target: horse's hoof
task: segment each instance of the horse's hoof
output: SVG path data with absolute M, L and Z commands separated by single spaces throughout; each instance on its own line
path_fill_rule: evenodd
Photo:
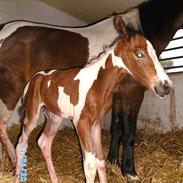
M 139 177 L 137 175 L 133 176 L 129 174 L 127 174 L 126 177 L 126 182 L 129 183 L 140 183 L 141 181 Z
M 117 156 L 108 155 L 107 160 L 109 163 L 113 165 L 114 164 L 120 166 L 119 159 L 115 157 Z

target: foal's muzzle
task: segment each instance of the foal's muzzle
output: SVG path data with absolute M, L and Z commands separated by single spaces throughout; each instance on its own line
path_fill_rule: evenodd
M 172 82 L 169 80 L 165 80 L 162 82 L 161 80 L 156 86 L 155 84 L 154 89 L 155 93 L 161 97 L 165 97 L 163 96 L 168 95 L 173 87 Z

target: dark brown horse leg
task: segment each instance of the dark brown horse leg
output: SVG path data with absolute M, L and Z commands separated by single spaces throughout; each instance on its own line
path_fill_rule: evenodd
M 120 91 L 116 92 L 115 93 L 113 96 L 112 115 L 112 119 L 110 131 L 111 133 L 111 141 L 110 150 L 107 159 L 111 164 L 120 164 L 119 161 L 119 149 L 122 138 L 122 130 L 121 113 L 121 109 L 122 105 L 121 96 L 119 92 Z
M 119 159 L 118 154 L 119 156 L 119 149 L 120 143 L 122 140 L 123 146 L 123 152 L 121 164 L 121 170 L 123 174 L 123 175 L 127 177 L 127 182 L 138 182 L 139 180 L 135 170 L 134 157 L 134 146 L 135 140 L 136 126 L 137 118 L 144 94 L 144 89 L 141 85 L 136 82 L 131 78 L 128 78 L 122 82 L 120 85 L 119 90 L 120 90 L 121 96 L 118 95 L 114 96 L 113 105 L 111 129 L 112 140 L 111 143 L 110 151 L 108 156 L 108 160 L 112 163 Z M 119 108 L 120 99 L 121 101 L 121 111 L 119 112 L 120 106 Z M 117 106 L 119 107 L 114 107 Z
M 135 114 L 133 111 L 123 111 L 122 126 L 122 134 L 123 151 L 121 163 L 121 170 L 123 174 L 127 179 L 127 182 L 138 182 L 139 180 L 139 179 L 135 170 L 134 157 L 134 148 L 136 129 L 137 117 L 138 113 Z
M 6 130 L 6 121 L 1 118 L 0 121 L 0 142 L 6 151 L 8 155 L 9 161 L 10 159 L 10 163 L 14 169 L 16 165 L 16 160 L 15 149 L 8 136 Z M 1 162 L 2 164 L 2 159 Z
M 131 84 L 130 91 L 128 89 L 127 91 L 123 90 L 125 88 L 123 87 L 121 88 L 122 96 L 123 96 L 122 101 L 122 114 L 121 118 L 122 126 L 122 134 L 123 151 L 121 165 L 121 170 L 123 174 L 127 178 L 127 182 L 138 182 L 140 181 L 135 170 L 134 155 L 134 148 L 136 129 L 137 119 L 140 108 L 144 95 L 144 88 L 140 85 L 139 84 L 134 82 L 135 83 Z

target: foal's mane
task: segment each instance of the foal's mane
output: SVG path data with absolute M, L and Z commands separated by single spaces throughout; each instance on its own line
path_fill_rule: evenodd
M 110 50 L 112 49 L 110 48 L 113 48 L 116 43 L 121 40 L 122 41 L 124 39 L 122 35 L 119 34 L 109 45 L 105 45 L 103 46 L 103 50 L 95 57 L 91 58 L 87 63 L 86 65 L 90 64 L 96 61 L 102 57 L 104 55 Z M 136 35 L 140 35 L 142 34 L 136 31 L 130 27 L 126 27 L 127 29 L 128 36 L 128 40 L 132 38 L 131 37 L 135 36 Z

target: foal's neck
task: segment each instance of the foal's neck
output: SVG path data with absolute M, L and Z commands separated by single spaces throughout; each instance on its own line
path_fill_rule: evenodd
M 105 66 L 100 68 L 97 79 L 100 87 L 103 88 L 103 92 L 107 94 L 104 95 L 109 95 L 113 94 L 114 90 L 116 87 L 120 82 L 128 73 L 127 69 L 123 63 L 120 57 L 116 56 L 114 53 L 114 51 L 112 51 L 107 57 L 105 61 Z

